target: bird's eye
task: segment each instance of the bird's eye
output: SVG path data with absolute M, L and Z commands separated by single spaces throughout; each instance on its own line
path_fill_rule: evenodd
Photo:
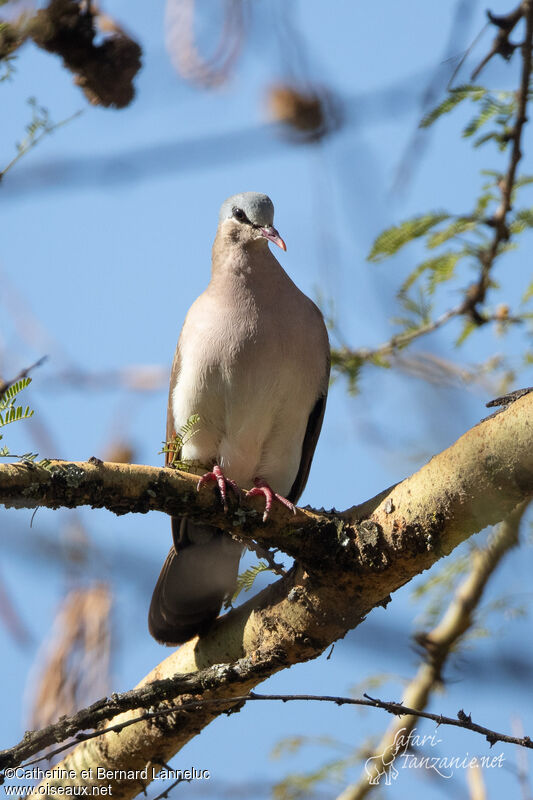
M 246 216 L 244 212 L 240 209 L 238 208 L 234 208 L 233 211 L 233 217 L 238 220 L 242 221 L 246 220 Z

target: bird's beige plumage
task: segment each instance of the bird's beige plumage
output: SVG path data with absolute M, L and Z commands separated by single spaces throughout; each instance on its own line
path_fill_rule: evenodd
M 227 476 L 247 490 L 259 478 L 275 492 L 296 503 L 304 488 L 322 423 L 329 379 L 329 343 L 323 319 L 316 305 L 296 287 L 269 249 L 268 239 L 285 247 L 273 225 L 273 206 L 265 194 L 245 193 L 229 198 L 222 207 L 212 254 L 212 275 L 208 287 L 189 309 L 178 343 L 171 376 L 167 422 L 167 442 L 195 413 L 199 418 L 195 433 L 183 446 L 179 458 L 208 470 L 218 464 Z M 224 596 L 234 588 L 242 546 L 217 529 L 183 519 L 173 519 L 174 542 L 154 591 L 149 617 L 150 632 L 160 641 L 177 644 L 204 630 L 219 612 Z

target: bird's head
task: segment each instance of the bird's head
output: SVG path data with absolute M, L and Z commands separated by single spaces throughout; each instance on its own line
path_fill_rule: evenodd
M 221 206 L 219 218 L 219 228 L 227 238 L 246 247 L 254 243 L 271 241 L 285 251 L 287 246 L 273 225 L 274 213 L 273 203 L 267 195 L 255 192 L 244 192 L 229 197 Z

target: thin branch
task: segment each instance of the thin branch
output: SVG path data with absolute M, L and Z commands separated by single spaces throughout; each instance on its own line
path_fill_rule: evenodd
M 408 331 L 393 335 L 389 340 L 374 348 L 360 348 L 356 349 L 340 348 L 332 351 L 333 367 L 342 371 L 346 363 L 348 369 L 351 361 L 370 362 L 376 359 L 396 354 L 412 342 L 431 333 L 440 328 L 453 319 L 470 312 L 471 300 L 467 299 L 445 312 L 436 319 L 426 324 Z M 497 312 L 493 314 L 478 315 L 478 324 L 486 324 L 492 322 L 499 324 L 524 324 L 526 320 L 525 316 L 517 315 L 509 315 L 504 318 Z
M 47 360 L 48 356 L 43 356 L 31 365 L 23 369 L 12 379 L 6 382 L 0 379 L 0 400 L 2 397 L 9 388 L 19 381 L 25 378 L 35 369 L 39 367 Z
M 500 245 L 509 239 L 510 234 L 507 219 L 512 207 L 512 196 L 518 164 L 522 157 L 521 145 L 523 131 L 527 121 L 527 108 L 532 69 L 533 31 L 533 3 L 529 0 L 523 0 L 519 7 L 509 17 L 511 21 L 511 30 L 519 19 L 524 15 L 526 23 L 525 37 L 521 49 L 522 64 L 520 84 L 517 94 L 517 109 L 514 127 L 509 136 L 512 146 L 508 168 L 500 183 L 501 202 L 490 223 L 494 230 L 492 241 L 487 249 L 482 250 L 480 254 L 481 271 L 478 282 L 470 288 L 465 299 L 465 311 L 469 312 L 474 320 L 478 321 L 479 313 L 476 308 L 479 303 L 483 302 L 490 283 L 490 272 L 499 253 Z M 493 17 L 492 21 L 500 26 L 502 18 Z M 500 34 L 508 29 L 504 26 L 500 28 Z M 517 15 L 516 22 L 512 22 Z
M 489 22 L 486 22 L 485 24 L 477 34 L 465 50 L 455 67 L 451 75 L 446 88 L 449 91 L 452 87 L 455 80 L 466 60 L 473 50 L 489 26 Z
M 509 41 L 510 34 L 526 12 L 526 4 L 521 2 L 516 9 L 504 16 L 495 16 L 489 11 L 487 11 L 489 22 L 498 27 L 498 32 L 493 41 L 492 47 L 489 52 L 471 74 L 471 80 L 475 81 L 483 69 L 487 64 L 495 55 L 499 55 L 508 60 L 517 46 Z
M 40 132 L 36 135 L 29 135 L 18 147 L 18 152 L 14 157 L 0 172 L 0 183 L 9 170 L 22 158 L 31 150 L 39 144 L 45 137 L 74 120 L 82 114 L 83 110 L 78 111 L 57 123 L 50 123 L 46 120 L 41 128 Z
M 153 800 L 164 800 L 169 797 L 170 792 L 178 785 L 183 782 L 191 783 L 192 778 L 187 778 L 179 777 L 162 792 L 156 796 Z M 164 765 L 170 772 L 170 767 Z
M 363 361 L 367 361 L 377 357 L 389 355 L 403 348 L 411 342 L 436 330 L 444 325 L 450 320 L 464 313 L 464 303 L 462 303 L 448 310 L 436 319 L 415 329 L 392 336 L 389 340 L 374 348 L 361 348 L 354 350 L 341 349 L 336 351 L 337 365 L 344 360 L 354 358 Z
M 529 736 L 517 737 L 501 734 L 486 727 L 473 722 L 470 715 L 461 710 L 457 714 L 456 718 L 431 713 L 411 708 L 398 703 L 384 701 L 371 697 L 365 693 L 364 697 L 371 701 L 375 708 L 381 708 L 393 715 L 410 715 L 434 721 L 438 726 L 443 725 L 458 727 L 482 734 L 492 746 L 499 741 L 506 743 L 519 745 L 528 749 L 533 749 L 533 741 Z
M 108 733 L 117 733 L 132 725 L 194 710 L 211 706 L 228 708 L 222 708 L 222 713 L 233 713 L 249 702 L 257 701 L 306 702 L 326 702 L 341 706 L 346 705 L 381 709 L 395 716 L 414 716 L 434 721 L 438 726 L 443 725 L 463 728 L 483 735 L 492 747 L 497 742 L 512 744 L 529 749 L 533 749 L 533 740 L 527 735 L 519 737 L 495 731 L 472 721 L 471 716 L 460 710 L 455 717 L 429 713 L 396 702 L 384 701 L 371 697 L 365 693 L 362 698 L 356 698 L 327 695 L 299 694 L 259 694 L 252 692 L 232 697 L 209 698 L 193 700 L 147 712 L 93 732 L 77 734 L 76 740 L 54 750 L 39 758 L 22 763 L 14 758 L 12 751 L 3 751 L 7 756 L 2 755 L 3 763 L 7 763 L 8 756 L 10 766 L 2 766 L 3 772 L 7 769 L 9 779 L 9 770 L 19 764 L 24 768 L 54 756 L 79 742 L 96 738 Z M 24 741 L 17 748 L 23 745 Z

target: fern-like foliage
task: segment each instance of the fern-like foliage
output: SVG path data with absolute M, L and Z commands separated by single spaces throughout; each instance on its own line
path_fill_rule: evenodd
M 171 441 L 163 443 L 163 447 L 159 454 L 170 453 L 169 466 L 178 469 L 186 471 L 189 464 L 180 458 L 181 451 L 183 447 L 198 431 L 198 425 L 200 418 L 198 414 L 193 414 L 188 419 L 185 424 L 181 426 L 180 430 Z
M 12 54 L 7 54 L 1 59 L 0 64 L 0 83 L 7 80 L 11 79 L 15 71 L 14 61 L 16 60 L 16 56 Z M 2 33 L 2 24 L 0 24 L 0 40 Z
M 242 591 L 249 591 L 252 587 L 257 576 L 261 573 L 270 569 L 269 565 L 265 562 L 261 561 L 242 573 L 238 575 L 235 591 L 231 598 L 231 603 L 234 602 Z
M 529 300 L 533 298 L 533 280 L 528 286 L 522 297 L 522 303 L 527 303 Z
M 424 116 L 420 123 L 420 127 L 426 128 L 432 125 L 437 119 L 451 111 L 466 99 L 476 102 L 481 100 L 487 95 L 487 90 L 484 86 L 470 85 L 461 85 L 461 86 L 450 89 L 447 97 L 437 107 L 433 109 Z
M 432 212 L 408 219 L 398 225 L 390 227 L 381 233 L 375 241 L 368 258 L 370 261 L 378 262 L 396 253 L 405 245 L 417 238 L 423 237 L 429 231 L 442 222 L 450 218 L 449 214 L 445 212 Z
M 510 225 L 510 229 L 511 233 L 521 233 L 527 228 L 533 228 L 533 208 L 525 208 L 517 211 Z
M 398 294 L 398 299 L 407 315 L 393 318 L 393 322 L 402 327 L 404 332 L 415 331 L 421 327 L 429 324 L 431 317 L 432 305 L 426 293 L 418 286 L 418 292 L 416 297 L 400 291 Z
M 464 253 L 453 251 L 448 251 L 440 255 L 423 261 L 418 266 L 408 277 L 402 286 L 399 294 L 405 296 L 407 291 L 418 279 L 425 272 L 429 273 L 428 289 L 430 294 L 433 294 L 437 285 L 442 282 L 449 280 L 453 275 L 455 267 L 459 260 L 463 257 Z
M 30 97 L 27 102 L 31 110 L 31 118 L 29 123 L 25 127 L 26 134 L 22 140 L 16 144 L 17 153 L 5 167 L 0 170 L 0 181 L 4 177 L 7 172 L 23 157 L 45 137 L 51 134 L 64 125 L 72 121 L 82 113 L 80 110 L 71 116 L 57 123 L 53 122 L 46 107 L 39 105 L 38 101 L 34 97 Z M 10 77 L 13 71 L 13 65 L 9 66 L 9 62 L 3 69 L 8 71 L 0 77 L 0 81 Z M 5 58 L 2 63 L 5 63 Z
M 28 418 L 34 415 L 34 411 L 27 406 L 25 407 L 17 404 L 18 395 L 22 391 L 31 383 L 31 378 L 25 377 L 8 386 L 3 392 L 0 392 L 0 428 L 4 427 L 13 422 Z M 8 447 L 5 445 L 0 448 L 0 457 L 4 458 L 13 456 Z M 29 453 L 19 457 L 26 461 L 34 461 L 38 454 Z M 0 433 L 0 440 L 4 437 Z
M 9 386 L 0 396 L 0 428 L 15 421 L 27 418 L 32 416 L 34 412 L 27 405 L 25 408 L 16 404 L 17 399 L 17 395 L 31 383 L 31 378 L 26 377 Z

